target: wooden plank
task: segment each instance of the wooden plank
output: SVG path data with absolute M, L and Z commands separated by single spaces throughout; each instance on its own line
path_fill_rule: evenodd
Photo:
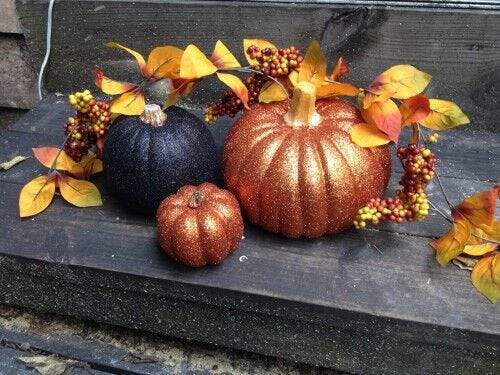
M 288 240 L 247 225 L 244 239 L 236 253 L 220 266 L 193 271 L 168 260 L 157 246 L 154 221 L 127 214 L 108 200 L 99 208 L 77 209 L 58 199 L 42 215 L 22 220 L 17 217 L 17 196 L 26 175 L 18 171 L 33 168 L 33 161 L 26 161 L 11 171 L 19 174 L 0 181 L 0 284 L 0 302 L 18 305 L 218 344 L 356 372 L 387 372 L 447 371 L 452 365 L 465 371 L 487 373 L 499 365 L 496 355 L 500 330 L 499 306 L 490 305 L 471 285 L 466 273 L 455 267 L 442 268 L 437 265 L 426 236 L 395 233 L 396 228 L 386 227 L 387 232 L 371 231 L 347 231 L 339 235 L 312 240 Z M 23 120 L 6 135 L 10 138 L 0 152 L 7 153 L 29 148 L 27 136 L 46 141 L 31 128 L 35 122 Z M 472 180 L 447 178 L 453 198 L 483 188 L 491 183 Z M 427 235 L 445 231 L 445 223 L 434 222 Z M 51 121 L 61 115 L 44 115 L 39 111 L 42 105 L 34 112 L 40 114 L 38 122 Z M 478 143 L 497 140 L 499 135 L 485 133 Z M 490 178 L 498 179 L 498 172 L 490 172 Z M 224 136 L 221 131 L 217 139 L 220 145 Z M 57 112 L 57 106 L 50 106 L 50 111 Z M 468 163 L 475 168 L 472 158 Z
M 36 92 L 36 82 L 35 75 L 30 64 L 30 59 L 25 47 L 24 38 L 20 35 L 0 34 L 0 82 L 3 82 L 0 86 L 0 107 L 24 108 L 27 109 L 31 108 L 37 101 Z
M 107 41 L 116 41 L 145 53 L 155 46 L 167 43 L 183 47 L 190 43 L 196 43 L 208 54 L 217 39 L 222 39 L 242 62 L 241 39 L 245 37 L 259 37 L 271 40 L 278 45 L 295 44 L 304 49 L 311 39 L 318 39 L 332 62 L 342 53 L 351 65 L 351 81 L 363 88 L 378 74 L 391 65 L 405 63 L 416 65 L 434 76 L 429 94 L 433 97 L 448 98 L 460 104 L 477 128 L 495 130 L 496 120 L 499 116 L 498 94 L 494 87 L 498 77 L 500 58 L 498 42 L 500 38 L 500 14 L 494 10 L 452 9 L 443 12 L 432 8 L 371 7 L 323 2 L 314 4 L 281 2 L 171 1 L 81 1 L 77 3 L 63 0 L 57 3 L 54 19 L 54 46 L 45 86 L 51 91 L 69 92 L 82 87 L 92 87 L 91 68 L 96 64 L 117 79 L 137 80 L 136 65 L 128 55 L 102 46 Z M 35 65 L 39 66 L 45 52 L 46 2 L 30 0 L 17 3 Z M 191 106 L 200 107 L 220 96 L 223 89 L 219 83 L 208 80 L 200 85 L 187 102 Z M 246 20 L 244 27 L 234 20 Z
M 15 0 L 3 0 L 0 4 L 0 33 L 13 33 L 18 34 L 22 33 L 21 27 L 19 21 L 18 16 L 16 11 Z

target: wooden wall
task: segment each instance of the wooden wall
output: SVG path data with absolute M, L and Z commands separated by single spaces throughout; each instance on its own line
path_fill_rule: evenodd
M 0 131 L 8 125 L 13 122 L 23 113 L 37 102 L 36 85 L 36 77 L 31 62 L 17 14 L 14 0 L 1 0 L 0 3 Z

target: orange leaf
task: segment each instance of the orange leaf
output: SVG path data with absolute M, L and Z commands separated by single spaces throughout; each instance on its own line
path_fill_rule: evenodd
M 435 130 L 443 130 L 470 123 L 470 121 L 466 114 L 454 103 L 449 101 L 434 99 L 430 99 L 430 114 L 419 122 L 426 127 Z
M 59 178 L 59 189 L 62 196 L 66 201 L 78 207 L 82 207 L 101 206 L 102 204 L 101 196 L 96 186 L 88 181 L 75 179 L 71 177 L 61 175 Z
M 35 215 L 41 212 L 47 208 L 51 202 L 55 193 L 56 183 L 54 176 L 39 176 L 28 183 L 22 188 L 19 199 L 19 203 L 20 217 L 26 217 Z
M 265 48 L 276 48 L 277 50 L 276 46 L 269 42 L 265 40 L 261 39 L 244 39 L 243 42 L 243 47 L 245 56 L 247 60 L 250 65 L 255 65 L 258 63 L 256 59 L 251 59 L 250 56 L 247 52 L 248 46 L 249 48 L 252 44 L 260 48 L 261 50 Z
M 117 43 L 113 42 L 108 42 L 105 46 L 112 48 L 118 48 L 123 50 L 131 54 L 136 60 L 139 66 L 140 71 L 142 76 L 147 77 L 146 67 L 146 63 L 142 55 L 139 53 L 131 49 Z
M 477 262 L 471 273 L 471 282 L 477 290 L 495 304 L 500 298 L 500 253 L 485 256 Z
M 110 112 L 120 114 L 132 116 L 135 115 L 139 115 L 143 113 L 145 103 L 144 94 L 142 90 L 136 90 L 134 91 L 126 92 L 117 97 L 111 102 L 110 107 Z
M 360 93 L 359 89 L 352 85 L 347 83 L 331 83 L 329 84 L 323 85 L 317 88 L 317 97 L 320 98 L 326 97 L 343 95 L 350 96 L 356 96 Z
M 194 80 L 182 79 L 171 79 L 171 87 L 166 99 L 163 109 L 173 106 L 181 96 L 187 96 L 193 90 L 195 83 L 199 80 Z
M 350 134 L 352 142 L 362 147 L 373 147 L 386 144 L 390 142 L 390 140 L 386 134 L 377 129 L 374 125 L 364 123 L 360 123 L 355 125 L 352 129 Z
M 367 109 L 363 108 L 360 108 L 361 113 L 363 118 L 367 123 L 375 125 L 378 129 L 386 134 L 391 141 L 397 142 L 401 129 L 401 115 L 397 106 L 392 100 L 389 99 L 384 102 L 374 102 Z
M 214 50 L 210 59 L 215 66 L 219 69 L 228 68 L 232 68 L 241 67 L 241 66 L 235 57 L 223 43 L 222 41 L 218 40 L 215 45 Z
M 399 99 L 405 99 L 421 93 L 427 86 L 431 80 L 431 76 L 410 65 L 396 65 L 383 72 L 368 86 L 367 90 L 375 94 L 384 94 Z
M 221 73 L 217 73 L 217 77 L 231 89 L 239 98 L 246 109 L 249 109 L 248 102 L 248 90 L 241 80 L 236 76 L 231 74 Z
M 425 118 L 429 115 L 430 111 L 430 106 L 429 99 L 424 95 L 419 95 L 408 98 L 404 101 L 399 108 L 403 121 L 403 125 L 410 125 L 410 124 L 421 120 Z
M 94 174 L 98 173 L 103 171 L 103 165 L 102 160 L 98 159 L 93 152 L 89 151 L 81 160 L 80 162 L 74 164 L 68 173 L 70 173 L 79 179 L 84 179 L 88 180 L 88 178 Z
M 59 149 L 54 147 L 43 147 L 41 148 L 32 148 L 35 158 L 43 165 L 48 168 L 51 168 L 59 152 Z M 55 169 L 62 170 L 70 170 L 75 162 L 62 150 L 57 160 Z
M 192 44 L 187 47 L 182 56 L 180 66 L 180 78 L 194 79 L 199 78 L 210 75 L 217 71 L 217 67 L 194 45 Z
M 328 78 L 329 80 L 338 81 L 344 76 L 348 75 L 349 73 L 349 69 L 347 65 L 343 56 L 340 56 L 334 68 L 332 73 Z
M 384 94 L 379 95 L 366 91 L 365 91 L 361 97 L 362 98 L 361 102 L 364 109 L 366 109 L 370 107 L 373 103 L 378 102 L 383 102 L 387 101 L 390 97 L 390 95 Z
M 259 95 L 259 102 L 268 103 L 276 101 L 281 101 L 287 99 L 287 94 L 280 85 L 276 82 L 270 80 L 265 83 L 262 88 Z
M 105 76 L 101 70 L 96 67 L 93 70 L 95 77 L 95 84 L 99 89 L 105 93 L 110 95 L 114 95 L 121 94 L 136 88 L 136 85 L 126 82 L 121 82 L 110 79 Z
M 452 215 L 455 220 L 464 218 L 471 222 L 474 226 L 478 227 L 482 225 L 491 226 L 494 224 L 496 213 L 496 206 L 500 185 L 495 185 L 492 190 L 481 192 L 465 199 L 453 210 Z
M 313 83 L 316 87 L 320 87 L 323 84 L 326 77 L 327 61 L 325 56 L 319 44 L 315 39 L 310 44 L 307 50 L 304 58 L 299 69 L 299 74 L 298 78 L 299 82 L 305 81 Z
M 469 221 L 462 219 L 458 219 L 453 222 L 450 229 L 446 235 L 429 243 L 436 251 L 436 259 L 440 265 L 445 266 L 447 265 L 449 261 L 460 255 L 464 250 L 464 248 L 471 236 L 471 227 Z
M 148 78 L 153 77 L 157 79 L 168 78 L 174 78 L 178 77 L 180 68 L 180 63 L 183 52 L 181 49 L 171 46 L 161 46 L 153 49 L 149 55 L 148 58 L 145 71 Z

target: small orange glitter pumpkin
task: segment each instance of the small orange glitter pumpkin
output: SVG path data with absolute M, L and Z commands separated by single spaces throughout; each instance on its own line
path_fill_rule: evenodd
M 313 84 L 301 82 L 295 87 L 290 110 L 286 102 L 257 105 L 243 115 L 231 128 L 225 142 L 222 164 L 224 179 L 227 188 L 236 195 L 245 214 L 251 222 L 260 226 L 271 232 L 280 233 L 288 237 L 316 237 L 339 232 L 350 227 L 358 211 L 369 199 L 381 196 L 389 180 L 391 169 L 391 159 L 388 147 L 361 148 L 350 140 L 350 130 L 354 125 L 363 121 L 358 110 L 354 105 L 335 98 L 316 99 L 316 90 Z
M 221 189 L 210 183 L 203 183 L 197 187 L 188 185 L 181 188 L 174 194 L 164 199 L 158 208 L 156 217 L 159 241 L 162 248 L 172 258 L 190 267 L 199 267 L 207 265 L 215 265 L 220 263 L 231 253 L 236 249 L 242 237 L 244 227 L 239 205 L 236 199 L 229 191 Z

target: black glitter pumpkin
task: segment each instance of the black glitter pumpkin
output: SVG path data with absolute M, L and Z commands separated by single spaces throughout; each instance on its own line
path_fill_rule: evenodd
M 214 141 L 206 125 L 194 115 L 183 109 L 176 107 L 170 107 L 165 115 L 157 105 L 147 105 L 144 114 L 139 117 L 121 117 L 114 121 L 107 134 L 103 150 L 103 160 L 106 182 L 112 194 L 128 208 L 143 213 L 154 213 L 161 201 L 184 185 L 198 185 L 204 182 L 213 182 L 217 179 L 218 159 Z

